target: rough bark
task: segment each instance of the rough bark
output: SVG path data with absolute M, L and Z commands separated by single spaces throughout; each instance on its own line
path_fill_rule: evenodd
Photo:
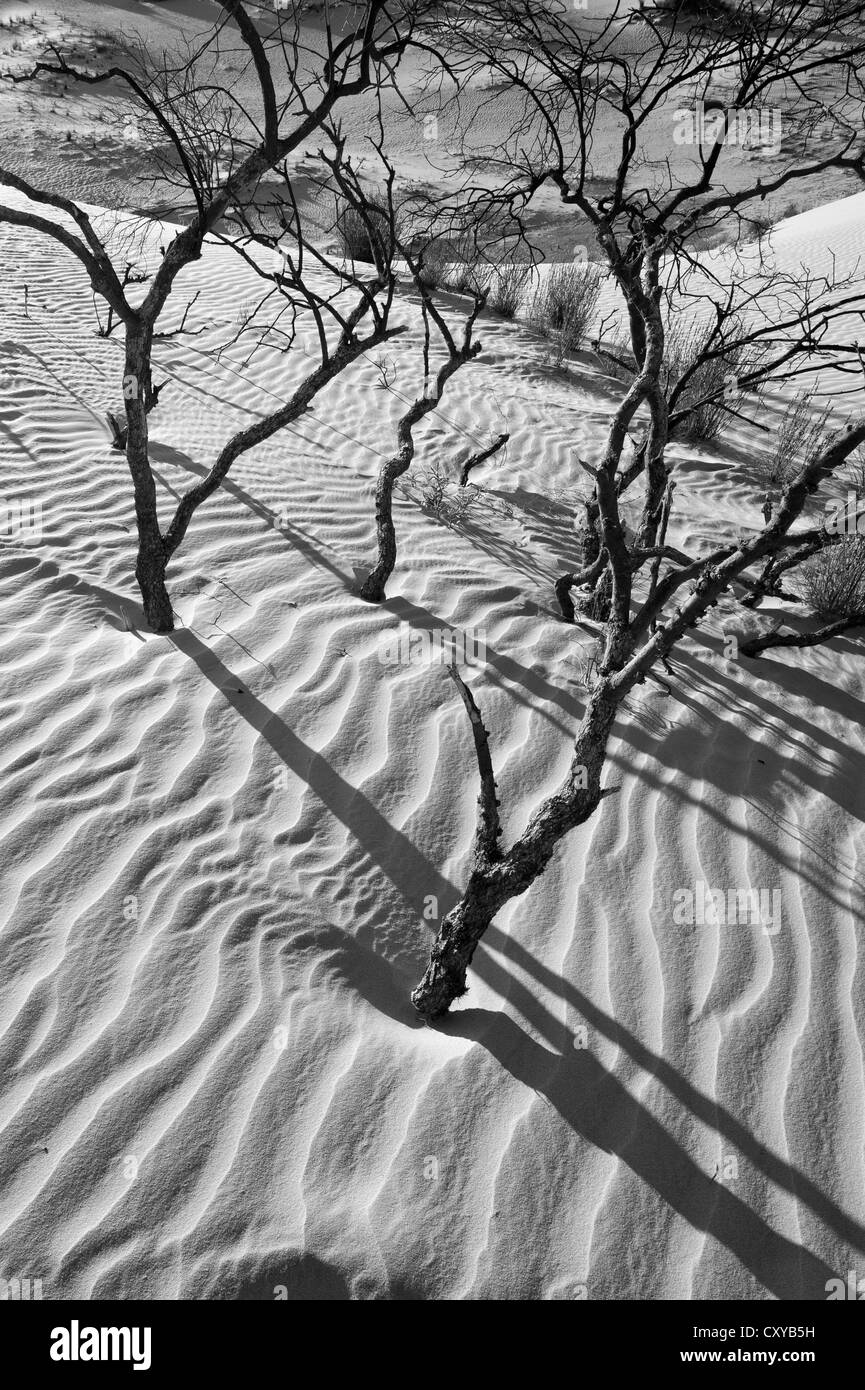
M 462 466 L 459 482 L 459 486 L 466 486 L 470 472 L 493 455 L 507 443 L 510 437 L 509 433 L 502 433 L 489 447 L 470 456 Z
M 445 1015 L 454 1001 L 466 992 L 466 974 L 479 941 L 504 903 L 525 892 L 546 868 L 560 839 L 571 829 L 589 819 L 608 790 L 599 787 L 608 739 L 622 694 L 608 682 L 601 681 L 593 694 L 577 734 L 571 765 L 561 786 L 536 811 L 519 840 L 500 858 L 493 858 L 486 850 L 480 821 L 474 847 L 474 865 L 461 901 L 447 915 L 431 950 L 427 970 L 411 996 L 415 1009 L 429 1023 Z
M 481 713 L 470 690 L 459 674 L 454 664 L 448 667 L 448 672 L 456 685 L 468 715 L 472 730 L 480 782 L 480 791 L 478 801 L 477 846 L 479 855 L 487 862 L 497 862 L 501 857 L 499 839 L 502 833 L 498 812 L 499 803 L 489 743 L 489 734 L 484 725 Z
M 173 614 L 165 583 L 168 558 L 159 523 L 156 487 L 148 456 L 148 429 L 145 389 L 150 380 L 150 356 L 152 337 L 149 327 L 139 323 L 129 327 L 127 333 L 124 389 L 126 413 L 126 457 L 133 484 L 138 543 L 136 574 L 147 622 L 155 633 L 167 633 L 173 631 Z
M 140 540 L 136 569 L 136 577 L 142 597 L 146 621 L 153 632 L 162 634 L 172 632 L 174 626 L 173 611 L 165 582 L 167 563 L 161 539 L 155 545 L 149 538 Z
M 416 1012 L 427 1022 L 432 1022 L 446 1015 L 453 1003 L 466 992 L 466 974 L 478 943 L 501 907 L 519 891 L 501 871 L 476 871 L 471 874 L 462 899 L 444 920 L 439 934 L 432 948 L 426 971 L 411 996 Z
M 669 477 L 663 499 L 660 522 L 655 539 L 657 546 L 662 549 L 665 545 L 667 529 L 672 502 L 672 497 L 675 485 L 673 479 Z M 657 590 L 661 564 L 663 556 L 659 553 L 653 561 L 650 570 L 650 577 L 648 601 L 651 602 Z
M 569 572 L 558 579 L 555 586 L 555 592 L 564 620 L 571 623 L 575 622 L 576 610 L 570 593 L 573 588 L 596 583 L 602 574 L 607 564 L 606 550 L 601 550 L 592 563 L 581 572 Z
M 474 321 L 482 301 L 478 300 L 472 313 L 466 322 L 461 346 L 457 347 L 439 314 L 427 299 L 425 303 L 426 312 L 433 317 L 448 347 L 448 358 L 439 369 L 433 391 L 416 399 L 399 421 L 397 428 L 398 452 L 382 465 L 376 485 L 376 523 L 378 560 L 360 590 L 360 597 L 371 602 L 382 602 L 386 596 L 386 584 L 395 567 L 397 551 L 396 536 L 392 513 L 393 492 L 397 479 L 409 469 L 415 453 L 413 431 L 418 422 L 439 405 L 449 378 L 481 351 L 481 344 L 471 342 Z
M 378 561 L 361 587 L 360 597 L 369 602 L 382 602 L 386 596 L 386 584 L 395 567 L 397 553 L 396 536 L 392 513 L 393 492 L 397 479 L 409 469 L 414 453 L 414 445 L 411 441 L 406 448 L 382 465 L 376 485 L 375 506 Z
M 806 648 L 820 644 L 851 629 L 865 625 L 865 610 L 840 618 L 811 633 L 802 634 L 770 632 L 739 645 L 740 656 L 756 657 L 769 648 L 780 647 Z

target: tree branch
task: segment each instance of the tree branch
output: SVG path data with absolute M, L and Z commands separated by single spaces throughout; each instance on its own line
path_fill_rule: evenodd
M 498 811 L 497 789 L 489 746 L 489 735 L 483 723 L 481 714 L 471 692 L 459 674 L 455 663 L 446 668 L 457 687 L 471 724 L 480 781 L 480 791 L 478 801 L 478 820 L 475 841 L 475 856 L 481 867 L 502 859 L 502 852 L 498 842 L 502 833 Z

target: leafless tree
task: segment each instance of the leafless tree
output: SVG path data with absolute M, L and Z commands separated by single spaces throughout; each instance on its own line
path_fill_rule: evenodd
M 476 320 L 488 297 L 479 282 L 467 288 L 468 306 L 459 329 L 454 330 L 426 275 L 429 250 L 453 238 L 474 238 L 476 266 L 485 255 L 479 227 L 444 203 L 433 202 L 426 193 L 412 200 L 396 193 L 396 170 L 387 153 L 380 88 L 374 98 L 375 115 L 360 158 L 347 154 L 345 133 L 338 121 L 324 121 L 320 130 L 328 144 L 318 152 L 319 172 L 310 178 L 317 195 L 321 231 L 351 260 L 349 269 L 309 238 L 297 237 L 300 253 L 295 261 L 287 257 L 278 288 L 303 292 L 313 314 L 324 304 L 315 300 L 303 277 L 304 261 L 325 269 L 334 284 L 345 279 L 358 288 L 358 265 L 374 267 L 378 286 L 387 284 L 392 295 L 398 268 L 404 287 L 419 303 L 424 335 L 419 365 L 423 382 L 421 394 L 409 400 L 386 378 L 382 384 L 406 405 L 396 425 L 396 452 L 382 463 L 376 485 L 375 502 L 377 557 L 359 592 L 368 602 L 382 602 L 396 562 L 397 544 L 393 515 L 393 496 L 396 483 L 410 468 L 416 452 L 415 427 L 439 406 L 451 377 L 480 353 L 481 345 L 473 336 Z M 248 247 L 267 246 L 278 252 L 281 236 L 295 232 L 304 219 L 293 193 L 290 174 L 284 169 L 284 181 L 250 209 L 234 210 L 229 244 L 258 270 L 258 262 L 246 253 Z M 403 330 L 403 326 L 389 326 L 390 337 Z
M 585 521 L 591 542 L 583 571 L 562 577 L 557 588 L 565 617 L 575 618 L 572 591 L 584 586 L 599 618 L 601 654 L 565 777 L 509 847 L 503 847 L 493 769 L 480 712 L 470 700 L 481 792 L 471 868 L 463 896 L 445 918 L 412 1001 L 425 1020 L 441 1017 L 466 988 L 466 972 L 478 943 L 502 905 L 525 892 L 545 869 L 563 835 L 588 819 L 615 788 L 602 786 L 608 738 L 623 701 L 728 592 L 754 591 L 754 566 L 815 553 L 831 542 L 823 525 L 800 527 L 807 502 L 865 439 L 860 379 L 852 386 L 854 413 L 788 483 L 763 523 L 702 552 L 684 553 L 665 541 L 674 497 L 667 448 L 671 432 L 712 401 L 732 417 L 749 414 L 745 391 L 833 365 L 839 373 L 859 373 L 857 348 L 835 332 L 844 315 L 863 309 L 862 290 L 833 276 L 784 278 L 765 265 L 764 242 L 751 236 L 762 199 L 831 174 L 863 177 L 865 138 L 862 69 L 865 41 L 860 5 L 840 0 L 745 0 L 720 19 L 675 2 L 661 11 L 622 9 L 603 21 L 535 0 L 465 0 L 440 9 L 433 28 L 465 76 L 492 71 L 519 117 L 490 154 L 501 181 L 487 196 L 523 210 L 546 184 L 553 186 L 581 229 L 589 228 L 617 292 L 627 336 L 626 354 L 612 353 L 622 371 L 621 394 L 599 460 L 582 465 L 592 480 Z M 699 128 L 691 164 L 651 158 L 651 132 L 665 117 L 712 110 L 711 131 Z M 782 135 L 772 168 L 758 173 L 729 137 L 768 106 L 781 112 Z M 721 278 L 694 244 L 733 230 L 744 269 Z M 694 354 L 671 370 L 671 327 L 687 313 L 702 326 Z M 619 158 L 600 186 L 591 160 L 613 129 Z M 639 520 L 632 532 L 623 523 L 620 500 L 639 481 L 643 491 Z M 706 370 L 720 360 L 724 373 Z
M 155 175 L 192 198 L 191 220 L 172 238 L 140 299 L 130 297 L 131 279 L 112 256 L 112 245 L 83 208 L 0 167 L 0 183 L 24 196 L 24 205 L 0 205 L 0 220 L 51 237 L 80 261 L 93 289 L 125 331 L 123 386 L 126 426 L 119 434 L 132 479 L 138 537 L 137 576 L 147 621 L 156 633 L 173 630 L 173 614 L 165 574 L 198 506 L 218 488 L 237 458 L 299 417 L 330 381 L 363 353 L 392 335 L 389 318 L 394 289 L 392 266 L 339 269 L 330 294 L 309 284 L 306 268 L 312 257 L 298 210 L 281 231 L 294 249 L 266 292 L 283 298 L 288 323 L 305 311 L 313 320 L 320 347 L 319 362 L 276 410 L 233 434 L 224 444 L 205 477 L 182 496 L 165 530 L 159 520 L 156 485 L 148 454 L 148 413 L 154 406 L 153 349 L 161 317 L 175 294 L 180 273 L 201 256 L 205 241 L 235 220 L 248 221 L 264 178 L 326 129 L 345 100 L 390 82 L 412 34 L 419 7 L 413 0 L 367 0 L 353 11 L 347 27 L 340 27 L 326 10 L 316 43 L 307 40 L 299 11 L 280 7 L 264 12 L 242 0 L 219 0 L 222 14 L 210 33 L 180 63 L 164 54 L 159 62 L 132 47 L 126 61 L 93 70 L 72 64 L 54 48 L 29 73 L 8 78 L 16 83 L 53 75 L 87 88 L 119 84 L 127 96 L 126 111 L 133 113 L 153 149 Z M 229 32 L 235 46 L 238 39 L 255 80 L 256 102 L 247 108 L 219 70 L 219 54 Z
M 415 281 L 422 296 L 422 310 L 425 334 L 424 349 L 424 391 L 406 408 L 397 425 L 397 452 L 382 463 L 376 485 L 376 528 L 378 553 L 375 565 L 361 587 L 360 596 L 370 602 L 380 602 L 385 598 L 386 584 L 396 564 L 397 546 L 392 511 L 393 492 L 398 479 L 409 470 L 415 451 L 414 428 L 428 414 L 437 408 L 443 397 L 448 382 L 460 368 L 477 356 L 481 349 L 481 342 L 472 340 L 474 325 L 485 298 L 481 292 L 474 296 L 472 307 L 464 322 L 462 333 L 455 338 L 444 315 L 436 305 L 431 292 L 423 285 L 419 267 L 415 267 Z M 447 354 L 430 384 L 430 352 L 431 324 Z

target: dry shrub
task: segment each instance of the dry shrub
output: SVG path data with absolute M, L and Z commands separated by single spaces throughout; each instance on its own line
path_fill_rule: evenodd
M 490 270 L 487 280 L 488 290 L 488 306 L 505 319 L 514 319 L 521 305 L 532 274 L 532 268 L 526 264 L 515 263 L 496 266 Z
M 797 395 L 785 411 L 772 454 L 760 469 L 767 482 L 785 487 L 796 477 L 803 467 L 811 462 L 826 446 L 834 432 L 830 423 L 832 414 L 831 404 L 815 410 L 814 404 L 815 392 L 809 391 Z
M 740 377 L 754 370 L 759 360 L 758 353 L 748 347 L 732 346 L 729 351 L 700 363 L 692 373 L 671 407 L 673 412 L 688 412 L 672 431 L 672 438 L 684 437 L 696 441 L 710 442 L 718 437 L 725 422 L 729 420 L 725 391 L 732 378 Z M 677 385 L 698 361 L 707 347 L 710 329 L 692 323 L 676 324 L 667 330 L 661 384 L 669 401 Z M 624 384 L 630 385 L 637 373 L 630 342 L 622 338 L 611 338 L 598 345 L 602 350 L 598 355 L 606 373 Z
M 865 536 L 854 535 L 846 537 L 821 551 L 803 564 L 797 571 L 797 586 L 802 597 L 818 614 L 839 617 L 850 616 L 865 611 Z
M 448 469 L 441 462 L 434 462 L 413 471 L 411 482 L 405 489 L 406 493 L 419 503 L 426 512 L 448 525 L 457 526 L 468 519 L 475 506 L 478 495 L 477 489 L 471 485 L 460 487 Z
M 480 266 L 477 247 L 469 236 L 440 237 L 430 241 L 422 250 L 421 279 L 424 285 L 456 293 L 475 293 L 484 287 L 485 275 Z
M 593 263 L 577 263 L 554 266 L 535 294 L 529 318 L 533 326 L 553 343 L 560 359 L 568 352 L 579 348 L 583 343 L 598 302 L 603 275 L 599 267 Z
M 351 260 L 378 265 L 388 265 L 393 256 L 395 249 L 394 233 L 391 216 L 388 209 L 386 194 L 377 199 L 370 199 L 364 213 L 341 196 L 336 197 L 335 228 L 338 240 L 344 255 Z
M 746 346 L 731 346 L 729 350 L 701 362 L 700 358 L 710 345 L 711 327 L 692 322 L 673 325 L 667 332 L 664 357 L 663 380 L 668 398 L 687 372 L 699 363 L 676 398 L 673 407 L 674 412 L 689 411 L 672 433 L 695 441 L 710 442 L 718 437 L 724 424 L 730 417 L 725 393 L 732 380 L 754 370 L 758 363 L 758 353 Z M 713 350 L 721 345 L 713 342 Z

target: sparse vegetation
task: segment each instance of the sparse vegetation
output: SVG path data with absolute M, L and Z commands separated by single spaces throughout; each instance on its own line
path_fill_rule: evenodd
M 507 320 L 516 318 L 521 307 L 532 276 L 532 268 L 526 264 L 513 263 L 500 265 L 491 268 L 488 279 L 488 291 L 487 306 Z
M 422 269 L 421 278 L 424 285 L 431 289 L 437 289 L 459 294 L 472 294 L 480 291 L 486 282 L 487 274 L 482 266 L 477 248 L 470 237 L 464 235 L 455 237 L 437 237 L 430 240 L 421 252 Z
M 536 291 L 531 305 L 530 322 L 533 328 L 544 335 L 552 346 L 555 359 L 560 364 L 566 354 L 576 350 L 583 345 L 599 299 L 603 276 L 599 266 L 589 263 L 553 266 Z
M 443 463 L 435 460 L 418 470 L 412 488 L 406 490 L 427 513 L 448 525 L 459 526 L 477 509 L 478 491 L 473 485 L 459 486 L 457 480 Z
M 814 555 L 801 566 L 796 575 L 796 582 L 804 600 L 819 616 L 834 617 L 847 617 L 865 612 L 865 536 L 853 535 L 844 538 Z
M 334 226 L 341 250 L 349 260 L 375 265 L 388 264 L 394 255 L 395 247 L 395 234 L 394 221 L 388 205 L 387 192 L 369 195 L 368 204 L 364 212 L 341 195 L 337 195 L 335 202 Z
M 735 345 L 717 355 L 711 353 L 722 345 L 711 342 L 711 329 L 692 323 L 677 324 L 667 331 L 663 375 L 671 406 L 681 418 L 672 428 L 671 437 L 686 437 L 695 442 L 710 442 L 718 437 L 725 423 L 729 421 L 728 395 L 736 395 L 735 382 L 756 365 L 757 354 Z
M 774 449 L 761 470 L 768 484 L 786 486 L 805 464 L 809 463 L 825 446 L 831 431 L 831 404 L 817 407 L 814 390 L 798 393 L 785 412 L 776 435 Z

